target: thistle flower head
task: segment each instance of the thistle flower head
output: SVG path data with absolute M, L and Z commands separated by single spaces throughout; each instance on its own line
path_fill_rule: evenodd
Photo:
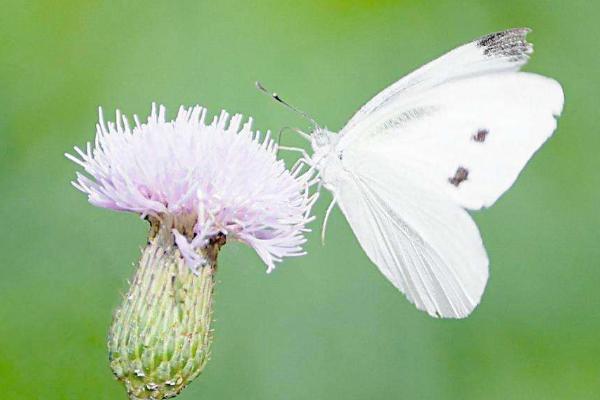
M 284 257 L 301 255 L 306 225 L 310 220 L 309 212 L 315 198 L 308 195 L 310 173 L 298 170 L 288 171 L 281 160 L 276 159 L 277 146 L 268 133 L 261 139 L 260 133 L 251 131 L 251 118 L 242 125 L 242 115 L 234 115 L 231 119 L 225 111 L 206 124 L 207 110 L 201 107 L 180 108 L 175 121 L 166 121 L 165 108 L 154 106 L 146 123 L 141 123 L 136 115 L 132 129 L 126 117 L 117 111 L 115 123 L 105 123 L 101 111 L 94 144 L 88 143 L 85 151 L 75 146 L 76 155 L 65 155 L 84 169 L 85 174 L 78 172 L 73 185 L 88 196 L 89 202 L 99 207 L 138 213 L 170 228 L 175 242 L 188 266 L 195 272 L 204 262 L 198 251 L 217 235 L 224 235 L 229 239 L 236 239 L 253 247 L 270 270 Z
M 73 186 L 86 193 L 91 204 L 110 209 L 137 213 L 151 221 L 148 242 L 142 253 L 133 281 L 115 314 L 110 330 L 108 344 L 110 365 L 115 377 L 124 384 L 131 400 L 160 400 L 173 397 L 201 373 L 209 358 L 212 335 L 212 299 L 219 250 L 226 240 L 236 239 L 252 246 L 271 271 L 283 257 L 301 255 L 310 208 L 317 197 L 309 195 L 312 173 L 301 165 L 289 172 L 276 157 L 277 146 L 268 134 L 263 138 L 251 130 L 251 119 L 243 124 L 241 115 L 231 117 L 224 111 L 207 125 L 205 108 L 197 106 L 190 109 L 181 108 L 175 120 L 167 122 L 164 107 L 154 107 L 146 123 L 141 123 L 135 116 L 133 129 L 125 117 L 117 112 L 115 123 L 105 124 L 101 111 L 95 142 L 87 144 L 85 151 L 75 147 L 76 156 L 67 154 L 68 158 L 81 166 L 85 172 L 78 172 Z

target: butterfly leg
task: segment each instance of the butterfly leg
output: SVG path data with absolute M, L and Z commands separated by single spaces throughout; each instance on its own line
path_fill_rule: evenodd
M 306 165 L 306 163 L 304 159 L 303 158 L 299 158 L 294 164 L 290 170 L 293 171 L 294 171 L 298 168 L 299 168 L 304 165 Z
M 304 159 L 299 159 L 295 163 L 290 170 L 293 177 L 298 177 L 301 173 L 302 172 L 305 174 L 310 171 L 310 167 Z M 305 171 L 303 171 L 305 167 L 308 167 L 309 169 Z
M 306 151 L 307 150 L 305 150 L 301 148 L 284 146 L 278 146 L 278 149 L 289 151 L 297 152 L 301 154 L 303 159 L 310 159 L 310 157 Z
M 337 201 L 335 195 L 332 201 L 328 207 L 324 218 L 321 234 L 321 240 L 323 245 L 324 245 L 326 228 L 329 217 Z
M 291 169 L 293 171 L 301 165 L 305 164 L 309 164 L 306 160 L 310 160 L 310 156 L 308 154 L 305 149 L 294 147 L 282 146 L 278 146 L 278 149 L 300 153 L 301 154 L 301 158 L 297 160 Z
M 291 174 L 294 178 L 298 178 L 301 175 L 303 175 L 303 178 L 309 186 L 313 186 L 315 184 L 319 183 L 319 187 L 317 191 L 320 191 L 321 182 L 320 175 L 317 173 L 315 176 L 315 168 L 311 165 L 302 160 L 298 165 L 291 169 Z M 308 169 L 304 171 L 304 167 L 308 167 Z
M 320 194 L 319 192 L 316 192 L 309 196 L 308 195 L 309 186 L 307 184 L 305 191 L 307 195 L 306 199 L 308 204 L 307 210 L 304 216 L 306 219 L 306 223 L 308 223 L 314 220 L 316 216 L 311 216 L 310 213 L 312 208 L 318 199 Z

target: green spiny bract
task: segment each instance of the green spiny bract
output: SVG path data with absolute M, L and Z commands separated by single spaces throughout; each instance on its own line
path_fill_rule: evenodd
M 225 240 L 222 236 L 212 239 L 201 252 L 206 261 L 205 265 L 195 275 L 185 263 L 167 231 L 152 230 L 150 240 L 143 252 L 133 282 L 121 305 L 115 314 L 108 341 L 110 365 L 116 378 L 124 384 L 131 399 L 149 399 L 156 400 L 174 397 L 197 376 L 201 373 L 208 360 L 211 341 L 212 297 L 215 281 L 217 252 Z

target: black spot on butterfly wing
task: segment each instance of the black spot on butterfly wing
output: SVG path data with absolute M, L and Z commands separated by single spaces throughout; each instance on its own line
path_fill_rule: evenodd
M 489 133 L 490 132 L 486 129 L 479 129 L 477 132 L 477 133 L 472 136 L 472 140 L 479 143 L 483 143 L 486 139 L 486 138 Z
M 465 167 L 459 166 L 456 171 L 453 177 L 449 178 L 448 179 L 449 183 L 457 187 L 464 181 L 467 180 L 469 172 Z
M 486 35 L 477 40 L 477 47 L 483 47 L 483 54 L 491 57 L 506 57 L 513 61 L 517 61 L 526 60 L 533 50 L 533 46 L 526 41 L 526 35 L 530 32 L 530 28 L 519 28 L 515 29 L 511 29 Z

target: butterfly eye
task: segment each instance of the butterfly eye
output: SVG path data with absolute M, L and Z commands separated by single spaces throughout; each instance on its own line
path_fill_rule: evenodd
M 321 131 L 318 131 L 314 133 L 315 137 L 315 142 L 318 147 L 327 146 L 330 142 L 329 138 L 326 133 L 325 133 Z

